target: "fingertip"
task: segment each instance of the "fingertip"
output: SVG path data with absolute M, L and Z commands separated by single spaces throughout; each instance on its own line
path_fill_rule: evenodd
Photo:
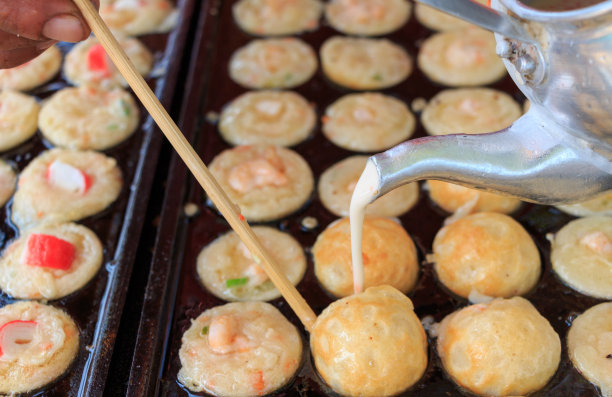
M 57 15 L 45 22 L 42 31 L 42 35 L 49 39 L 53 40 L 69 42 L 77 42 L 85 39 L 89 34 L 89 29 L 83 25 L 82 21 L 74 15 L 68 14 L 60 14 L 62 15 Z

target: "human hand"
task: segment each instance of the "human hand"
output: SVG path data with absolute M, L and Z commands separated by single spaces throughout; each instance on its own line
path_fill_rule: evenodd
M 32 59 L 58 41 L 76 42 L 86 39 L 90 33 L 90 29 L 75 4 L 70 0 L 0 0 L 0 69 L 15 67 Z M 100 0 L 92 0 L 98 8 Z

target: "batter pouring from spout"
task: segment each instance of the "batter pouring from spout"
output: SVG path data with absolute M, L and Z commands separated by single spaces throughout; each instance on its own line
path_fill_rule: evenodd
M 365 216 L 365 209 L 377 196 L 379 192 L 380 181 L 380 177 L 375 164 L 369 159 L 356 185 L 353 193 L 350 205 L 350 222 L 352 263 L 354 292 L 357 293 L 363 292 L 364 286 L 364 274 L 362 250 L 362 246 L 363 228 Z

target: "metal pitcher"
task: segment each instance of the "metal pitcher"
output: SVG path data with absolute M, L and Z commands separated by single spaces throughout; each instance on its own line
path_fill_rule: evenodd
M 583 200 L 612 187 L 612 0 L 570 11 L 546 11 L 529 7 L 516 0 L 493 0 L 492 9 L 464 0 L 418 0 L 442 9 L 457 8 L 453 14 L 496 32 L 497 51 L 516 84 L 531 102 L 530 110 L 507 129 L 483 135 L 461 134 L 414 139 L 370 158 L 378 173 L 377 197 L 402 184 L 421 179 L 437 179 L 488 191 L 508 194 L 529 201 L 545 204 L 569 203 Z M 466 12 L 466 7 L 477 7 Z

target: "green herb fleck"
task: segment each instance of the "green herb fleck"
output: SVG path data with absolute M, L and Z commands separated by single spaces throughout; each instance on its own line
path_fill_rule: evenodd
M 118 129 L 118 125 L 116 124 L 109 124 L 107 127 L 108 130 L 114 130 Z
M 129 105 L 125 100 L 121 99 L 120 102 L 125 116 L 128 117 L 129 117 L 131 113 L 131 109 Z
M 245 285 L 248 282 L 249 278 L 247 277 L 243 277 L 245 278 L 240 278 L 230 279 L 226 280 L 226 287 L 230 288 L 233 287 Z
M 377 81 L 381 81 L 383 80 L 383 76 L 379 73 L 375 73 L 372 77 L 372 79 Z
M 209 331 L 209 326 L 204 326 L 201 331 L 202 336 L 203 335 L 207 335 Z
M 293 77 L 292 73 L 287 73 L 284 77 L 285 82 L 287 82 L 293 79 Z

